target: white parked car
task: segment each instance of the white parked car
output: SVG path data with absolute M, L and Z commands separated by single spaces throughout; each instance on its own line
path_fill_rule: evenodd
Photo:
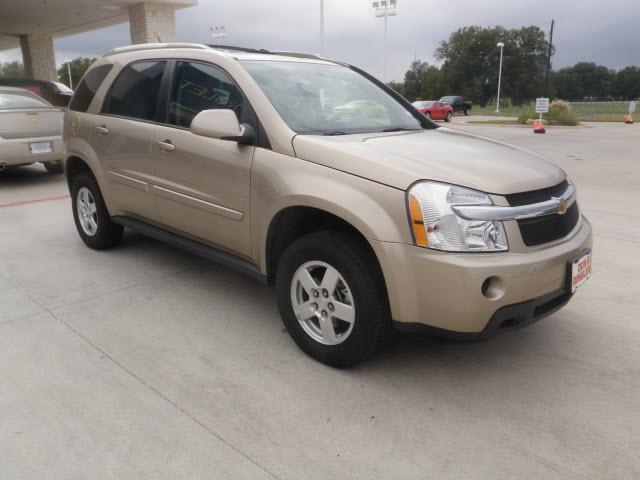
M 43 164 L 49 173 L 62 173 L 63 169 L 62 160 L 63 156 L 62 139 L 62 133 L 63 109 L 51 105 L 41 98 L 26 89 L 10 87 L 0 87 L 0 171 L 9 167 L 32 164 L 39 162 Z

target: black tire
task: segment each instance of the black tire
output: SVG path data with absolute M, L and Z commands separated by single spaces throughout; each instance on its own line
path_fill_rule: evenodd
M 116 224 L 112 222 L 99 188 L 95 178 L 89 172 L 83 172 L 74 177 L 72 182 L 71 191 L 72 207 L 74 219 L 78 233 L 86 245 L 91 248 L 97 250 L 109 249 L 119 243 L 122 237 L 124 228 L 120 225 Z M 83 187 L 88 189 L 92 195 L 96 210 L 95 214 L 97 226 L 95 234 L 90 235 L 85 232 L 80 222 L 78 208 L 78 193 Z
M 468 116 L 469 114 L 468 109 L 465 108 L 463 113 L 464 113 L 465 116 Z
M 63 172 L 63 164 L 54 162 L 46 161 L 47 162 L 43 162 L 43 164 L 48 173 L 53 174 L 62 174 Z
M 286 249 L 279 262 L 276 277 L 276 290 L 279 310 L 284 324 L 293 339 L 300 349 L 316 360 L 334 367 L 346 367 L 366 359 L 383 346 L 389 338 L 391 329 L 391 321 L 387 294 L 382 274 L 376 260 L 361 240 L 352 235 L 337 231 L 320 231 L 301 237 Z M 293 311 L 291 288 L 295 273 L 304 264 L 311 261 L 325 262 L 335 268 L 348 284 L 352 296 L 355 309 L 355 317 L 351 332 L 342 343 L 335 345 L 326 345 L 311 337 L 303 328 Z

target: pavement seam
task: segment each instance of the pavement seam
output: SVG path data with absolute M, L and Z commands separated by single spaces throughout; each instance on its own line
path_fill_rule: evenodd
M 79 337 L 96 350 L 107 358 L 118 367 L 159 397 L 224 444 L 249 462 L 275 479 L 280 480 L 282 479 L 270 470 L 221 436 L 207 425 L 192 414 L 186 409 L 182 407 L 147 382 L 111 355 L 89 339 L 76 329 L 66 322 L 57 316 L 47 307 L 41 306 L 50 316 Z
M 640 245 L 640 241 L 633 240 L 629 239 L 620 238 L 615 236 L 599 234 L 600 233 L 594 233 L 593 236 L 598 237 L 616 240 L 619 241 L 633 244 L 638 245 Z

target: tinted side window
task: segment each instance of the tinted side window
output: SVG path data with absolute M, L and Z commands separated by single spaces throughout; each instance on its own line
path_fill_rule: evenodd
M 78 87 L 69 105 L 70 110 L 85 112 L 88 108 L 102 82 L 113 67 L 111 64 L 106 64 L 95 67 L 87 73 Z
M 222 70 L 212 65 L 193 62 L 177 61 L 169 103 L 169 114 L 168 123 L 188 128 L 196 114 L 203 110 L 214 109 L 230 109 L 234 111 L 239 119 L 242 119 L 244 97 L 231 78 Z
M 155 119 L 161 82 L 166 63 L 166 61 L 145 61 L 127 65 L 120 73 L 112 85 L 102 108 L 102 113 L 128 117 L 145 120 L 151 120 Z

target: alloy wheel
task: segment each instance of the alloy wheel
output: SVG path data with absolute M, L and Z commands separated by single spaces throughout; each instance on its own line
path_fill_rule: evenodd
M 90 190 L 86 187 L 82 187 L 78 191 L 76 200 L 78 217 L 82 229 L 86 235 L 93 236 L 97 233 L 98 227 L 97 209 L 95 200 Z
M 325 345 L 337 345 L 345 341 L 352 332 L 355 321 L 355 306 L 350 288 L 342 275 L 333 267 L 326 262 L 318 261 L 309 261 L 300 266 L 293 276 L 291 284 L 291 298 L 293 310 L 300 325 L 309 336 L 318 342 Z

